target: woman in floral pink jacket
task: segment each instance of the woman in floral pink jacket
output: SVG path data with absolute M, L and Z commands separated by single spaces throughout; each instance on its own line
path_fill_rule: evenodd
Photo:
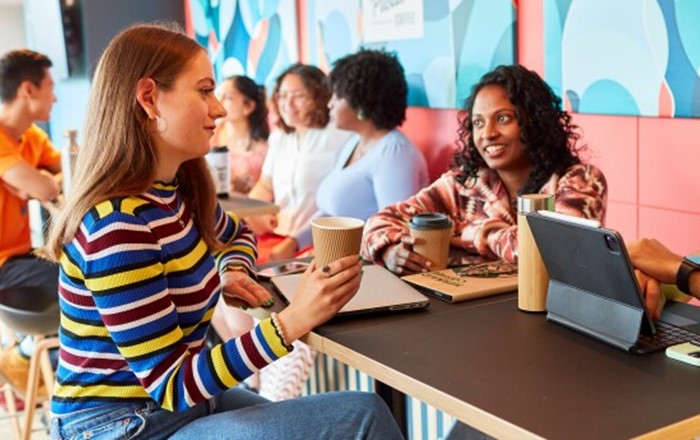
M 517 221 L 516 202 L 518 195 L 533 193 L 554 194 L 556 212 L 604 221 L 607 202 L 607 183 L 601 171 L 592 165 L 581 163 L 578 154 L 582 148 L 575 146 L 579 136 L 569 114 L 561 109 L 561 101 L 538 74 L 521 66 L 501 66 L 483 76 L 473 89 L 459 118 L 458 144 L 460 148 L 455 157 L 455 166 L 431 185 L 407 200 L 386 207 L 368 220 L 363 239 L 363 255 L 399 274 L 429 270 L 432 262 L 412 251 L 413 240 L 409 235 L 408 222 L 416 213 L 439 212 L 448 215 L 455 227 L 451 243 L 451 264 L 464 264 L 477 261 L 502 259 L 511 262 L 517 261 Z

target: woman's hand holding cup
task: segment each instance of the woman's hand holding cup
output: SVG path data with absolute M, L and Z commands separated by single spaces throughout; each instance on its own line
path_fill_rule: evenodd
M 313 260 L 304 274 L 298 290 L 288 307 L 278 314 L 278 318 L 289 342 L 296 340 L 330 319 L 356 294 L 360 287 L 362 263 L 358 255 L 352 255 L 339 259 L 319 268 Z
M 401 239 L 401 242 L 387 247 L 382 256 L 382 260 L 386 268 L 392 272 L 401 275 L 429 271 L 433 265 L 431 261 L 414 251 L 413 247 L 419 239 L 405 234 Z

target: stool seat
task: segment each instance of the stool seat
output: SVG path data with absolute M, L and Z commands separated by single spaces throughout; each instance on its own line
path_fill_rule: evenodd
M 0 321 L 17 332 L 28 335 L 43 335 L 56 333 L 59 327 L 60 315 L 58 300 L 58 292 L 48 290 L 40 287 L 25 286 L 0 289 Z

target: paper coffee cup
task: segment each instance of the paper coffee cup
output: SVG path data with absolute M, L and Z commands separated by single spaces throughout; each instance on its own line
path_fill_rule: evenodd
M 452 223 L 446 215 L 441 213 L 426 213 L 416 215 L 410 220 L 409 225 L 411 236 L 417 239 L 413 247 L 414 251 L 433 262 L 432 270 L 441 270 L 446 268 L 449 260 L 449 254 L 450 240 L 453 234 Z
M 362 220 L 349 217 L 323 217 L 312 220 L 311 225 L 315 259 L 317 267 L 322 267 L 338 259 L 351 255 L 359 255 L 364 224 Z

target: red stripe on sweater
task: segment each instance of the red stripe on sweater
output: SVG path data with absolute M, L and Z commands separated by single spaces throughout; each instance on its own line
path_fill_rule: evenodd
M 181 356 L 187 349 L 185 345 L 178 345 L 175 351 L 171 352 L 165 359 L 160 360 L 160 362 L 154 366 L 154 368 L 149 371 L 148 375 L 142 378 L 141 382 L 145 388 L 149 388 L 153 382 L 159 379 L 167 370 L 167 369 L 176 364 Z M 176 374 L 177 368 L 170 373 L 171 374 Z M 165 382 L 161 385 L 164 386 Z
M 104 323 L 108 326 L 114 326 L 124 324 L 129 324 L 133 325 L 134 321 L 149 317 L 169 308 L 171 304 L 170 298 L 167 294 L 156 301 L 134 308 L 119 312 L 109 314 L 103 312 L 102 316 Z
M 76 355 L 61 349 L 60 356 L 63 361 L 79 367 L 86 367 L 100 369 L 120 370 L 128 366 L 125 361 L 121 359 L 110 359 L 90 358 Z
M 191 399 L 196 402 L 200 402 L 205 400 L 205 396 L 201 393 L 197 385 L 197 381 L 195 380 L 192 362 L 187 362 L 184 366 L 184 385 L 186 388 Z
M 248 358 L 253 364 L 256 368 L 260 369 L 266 366 L 267 362 L 263 359 L 255 345 L 252 336 L 250 332 L 241 336 L 240 339 L 242 345 Z
M 80 229 L 76 234 L 76 240 L 85 253 L 89 255 L 103 251 L 115 245 L 135 244 L 154 243 L 154 237 L 150 232 L 144 231 L 135 231 L 123 229 L 117 229 L 94 239 L 89 241 L 83 234 Z

